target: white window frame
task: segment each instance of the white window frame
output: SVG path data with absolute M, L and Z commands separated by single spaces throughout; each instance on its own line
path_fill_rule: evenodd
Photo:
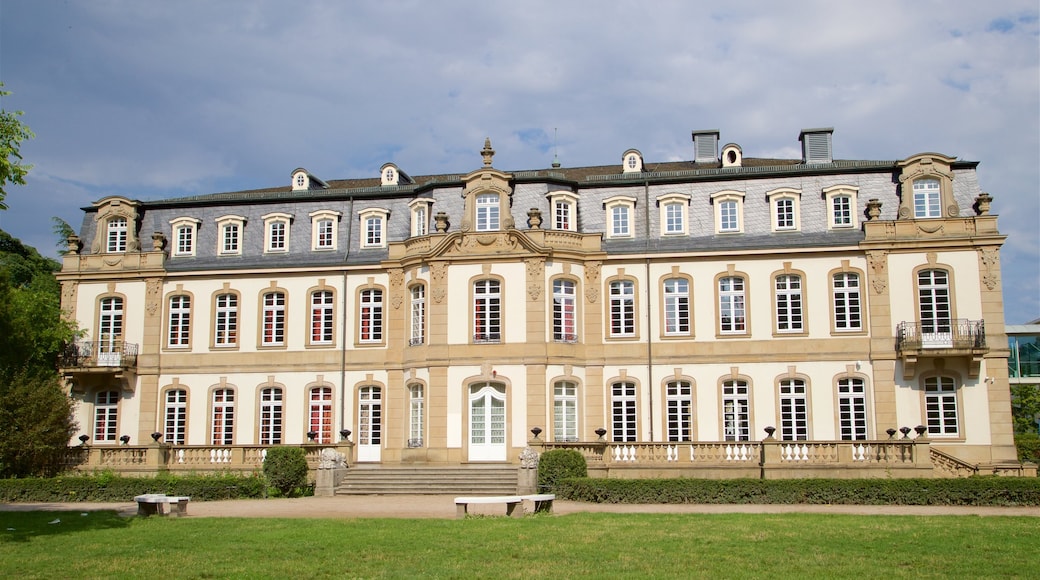
M 359 304 L 358 323 L 358 342 L 362 344 L 382 344 L 384 337 L 384 291 L 380 288 L 365 288 L 360 290 L 358 300 Z
M 961 436 L 960 427 L 959 406 L 957 388 L 957 380 L 951 376 L 933 376 L 924 379 L 924 401 L 928 436 L 944 438 L 949 437 L 957 438 Z
M 863 328 L 863 308 L 861 290 L 861 275 L 855 272 L 836 272 L 831 278 L 833 303 L 834 327 L 836 332 L 860 332 Z
M 635 299 L 636 295 L 635 282 L 631 280 L 614 280 L 609 283 L 609 306 L 608 337 L 613 338 L 630 338 L 636 336 L 636 308 Z
M 277 445 L 282 443 L 284 430 L 284 390 L 280 387 L 271 386 L 262 388 L 260 394 L 258 426 L 259 424 L 259 445 Z
M 691 196 L 679 193 L 671 193 L 657 197 L 657 201 L 659 209 L 660 229 L 661 236 L 669 236 L 686 235 L 688 231 L 688 209 L 690 204 Z
M 409 346 L 421 345 L 425 343 L 426 328 L 426 311 L 425 290 L 426 288 L 424 284 L 415 284 L 409 288 L 410 299 L 410 331 Z
M 743 335 L 748 333 L 747 306 L 747 280 L 742 276 L 735 275 L 718 278 L 717 285 L 719 304 L 719 333 L 725 335 Z
M 640 152 L 637 150 L 632 149 L 625 152 L 622 159 L 622 169 L 623 173 L 638 173 L 643 171 L 643 158 Z
M 750 390 L 748 382 L 742 379 L 729 379 L 722 382 L 722 415 L 723 437 L 724 441 L 750 441 L 751 428 L 750 417 Z
M 719 191 L 710 196 L 714 207 L 715 223 L 715 233 L 720 234 L 732 234 L 744 232 L 743 215 L 744 193 L 736 191 Z M 732 219 L 727 211 L 724 212 L 724 208 L 732 208 L 733 212 Z
M 164 443 L 175 445 L 184 445 L 186 441 L 187 403 L 187 389 L 170 389 L 165 392 L 164 403 Z
M 370 208 L 358 211 L 361 227 L 361 248 L 384 248 L 387 244 L 387 223 L 390 212 L 388 210 L 380 208 Z
M 478 343 L 497 343 L 503 340 L 502 328 L 502 283 L 496 279 L 482 279 L 473 282 L 473 342 Z
M 577 285 L 574 281 L 566 279 L 555 279 L 553 283 L 552 337 L 554 342 L 572 343 L 577 341 L 577 308 L 576 295 Z
M 95 395 L 93 432 L 94 441 L 102 443 L 118 441 L 118 411 L 120 396 L 119 390 L 98 391 Z
M 197 219 L 186 217 L 180 217 L 169 221 L 172 229 L 173 247 L 172 255 L 177 256 L 192 256 L 196 255 L 197 240 L 197 230 L 202 221 Z
M 577 384 L 572 381 L 556 381 L 553 387 L 553 441 L 560 442 L 578 442 Z
M 570 192 L 556 191 L 548 194 L 552 216 L 552 229 L 560 231 L 577 231 L 577 196 Z
M 216 218 L 218 236 L 217 245 L 218 243 L 217 251 L 218 255 L 242 255 L 242 250 L 244 229 L 246 218 L 242 216 L 232 215 L 227 215 Z
M 912 206 L 915 219 L 932 219 L 942 217 L 942 206 L 941 183 L 939 179 L 935 178 L 922 178 L 914 181 L 912 186 L 913 192 L 913 202 Z
M 215 347 L 221 348 L 236 347 L 238 335 L 238 314 L 239 294 L 232 292 L 221 292 L 214 297 L 215 308 L 214 333 L 213 341 Z
M 261 297 L 262 312 L 261 325 L 261 347 L 278 347 L 285 346 L 286 318 L 286 312 L 287 296 L 285 292 L 278 290 L 271 290 L 263 293 Z
M 808 400 L 808 386 L 806 380 L 799 378 L 788 378 L 779 380 L 780 439 L 784 441 L 801 441 L 809 439 Z
M 331 444 L 333 440 L 333 390 L 331 386 L 325 385 L 310 387 L 308 394 L 308 432 L 313 432 L 318 435 L 313 441 L 318 444 Z
M 608 238 L 630 238 L 634 236 L 634 227 L 633 220 L 636 198 L 625 196 L 615 196 L 604 200 L 603 205 L 606 217 L 606 233 Z
M 690 304 L 690 281 L 683 277 L 670 277 L 663 280 L 664 304 L 664 335 L 669 336 L 689 336 L 692 330 Z
M 190 348 L 191 316 L 191 296 L 186 294 L 176 294 L 168 297 L 167 336 L 167 348 L 176 349 Z
M 123 216 L 112 216 L 106 222 L 106 253 L 122 253 L 127 251 L 128 237 L 128 219 Z
M 638 390 L 634 381 L 622 380 L 611 383 L 611 442 L 633 442 L 638 441 L 638 409 L 637 400 Z
M 858 377 L 843 377 L 837 380 L 838 400 L 839 436 L 840 440 L 868 440 L 866 388 L 865 379 Z
M 265 253 L 287 253 L 289 250 L 291 223 L 293 218 L 292 214 L 278 212 L 267 214 L 262 216 L 265 226 Z
M 312 250 L 319 251 L 333 251 L 337 249 L 338 245 L 338 226 L 342 213 L 330 210 L 320 210 L 308 214 L 311 219 L 312 239 Z
M 772 230 L 775 232 L 800 231 L 800 202 L 801 190 L 782 188 L 766 193 L 769 200 Z
M 310 177 L 306 171 L 301 170 L 293 173 L 292 178 L 292 191 L 308 190 L 310 186 Z
M 832 229 L 849 229 L 858 227 L 858 188 L 846 185 L 838 185 L 822 189 L 825 198 L 828 217 L 828 227 Z
M 794 273 L 777 274 L 774 278 L 775 303 L 775 320 L 777 333 L 805 333 L 805 324 L 804 281 L 802 275 Z
M 411 384 L 408 386 L 409 394 L 409 429 L 407 445 L 410 448 L 420 448 L 424 447 L 425 407 L 425 392 L 424 385 L 420 384 Z
M 413 237 L 428 235 L 430 233 L 431 211 L 432 205 L 434 201 L 432 198 L 418 198 L 409 203 L 411 219 L 411 227 L 410 232 Z
M 335 315 L 334 311 L 335 293 L 329 289 L 321 289 L 310 292 L 309 298 L 310 316 L 309 345 L 330 345 L 334 343 L 335 335 Z
M 692 383 L 687 380 L 673 380 L 667 382 L 665 387 L 666 397 L 666 440 L 670 442 L 681 442 L 692 441 L 694 432 L 693 428 L 694 424 L 693 414 Z
M 474 225 L 476 231 L 499 231 L 501 222 L 501 198 L 500 194 L 491 192 L 478 193 L 474 198 Z
M 213 389 L 211 400 L 212 404 L 210 422 L 211 445 L 234 445 L 235 397 L 235 389 L 227 387 Z

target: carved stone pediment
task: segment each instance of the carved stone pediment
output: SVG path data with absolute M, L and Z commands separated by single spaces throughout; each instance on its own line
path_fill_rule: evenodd
M 492 232 L 456 232 L 446 236 L 431 248 L 424 258 L 480 256 L 499 255 L 530 255 L 551 256 L 552 249 L 538 244 L 521 230 L 511 230 Z

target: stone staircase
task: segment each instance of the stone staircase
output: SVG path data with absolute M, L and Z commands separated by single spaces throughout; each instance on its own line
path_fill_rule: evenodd
M 512 495 L 517 493 L 518 468 L 514 466 L 485 465 L 432 467 L 363 465 L 350 467 L 336 490 L 336 495 L 380 495 L 403 494 L 448 495 Z

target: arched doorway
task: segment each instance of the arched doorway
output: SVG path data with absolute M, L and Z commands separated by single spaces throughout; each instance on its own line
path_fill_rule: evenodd
M 481 382 L 469 386 L 469 445 L 468 452 L 470 461 L 506 461 L 507 454 L 506 445 L 506 389 L 503 383 Z

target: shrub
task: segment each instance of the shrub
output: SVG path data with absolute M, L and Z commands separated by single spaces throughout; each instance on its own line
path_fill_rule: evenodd
M 579 451 L 567 449 L 556 449 L 544 452 L 540 457 L 538 467 L 538 489 L 543 492 L 555 490 L 558 482 L 566 478 L 582 478 L 587 477 L 587 463 Z
M 955 479 L 816 479 L 763 480 L 759 479 L 709 480 L 697 479 L 648 479 L 570 478 L 558 481 L 555 490 L 559 498 L 600 503 L 797 504 L 908 505 L 1017 506 L 1040 506 L 1040 478 L 981 476 Z
M 1040 464 L 1040 436 L 1036 433 L 1020 433 L 1014 435 L 1019 461 L 1024 462 L 1030 462 Z
M 0 502 L 76 502 L 81 501 L 104 502 L 131 502 L 135 496 L 150 493 L 163 493 L 168 495 L 189 496 L 194 501 L 199 501 L 264 497 L 266 486 L 264 478 L 257 475 L 237 475 L 233 474 L 176 476 L 162 475 L 155 477 L 124 477 L 105 471 L 90 475 L 75 475 L 47 478 L 0 479 Z
M 307 482 L 308 467 L 304 450 L 298 447 L 271 447 L 267 452 L 263 465 L 263 472 L 270 486 L 276 489 L 282 496 L 289 497 L 299 488 L 305 487 Z

